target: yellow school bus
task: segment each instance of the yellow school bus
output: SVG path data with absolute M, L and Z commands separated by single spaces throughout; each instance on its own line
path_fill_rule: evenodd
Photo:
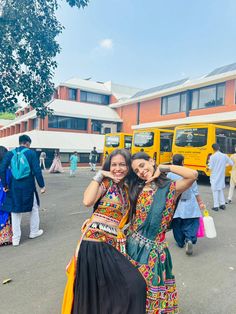
M 109 133 L 105 135 L 104 150 L 104 158 L 106 158 L 112 151 L 116 149 L 120 149 L 124 148 L 130 150 L 131 150 L 132 142 L 132 134 L 119 132 L 121 133 Z
M 223 153 L 230 154 L 234 153 L 234 146 L 236 143 L 236 128 L 213 124 L 190 124 L 188 125 L 179 126 L 175 128 L 173 144 L 172 151 L 173 149 L 173 154 L 182 154 L 185 158 L 184 162 L 185 166 L 189 167 L 196 170 L 203 175 L 209 176 L 210 172 L 208 166 L 209 159 L 212 153 L 213 153 L 212 144 L 218 143 L 220 147 L 220 151 Z M 226 176 L 229 176 L 229 172 L 232 167 L 226 167 Z
M 149 156 L 155 160 L 157 164 L 170 163 L 172 156 L 172 147 L 173 135 L 174 131 L 170 130 L 154 128 L 135 130 L 133 134 L 132 154 L 142 151 L 146 152 Z

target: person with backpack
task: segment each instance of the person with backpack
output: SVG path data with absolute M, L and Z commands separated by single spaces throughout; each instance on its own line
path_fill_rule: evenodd
M 12 238 L 12 242 L 13 246 L 18 246 L 21 238 L 21 225 L 22 213 L 31 212 L 30 219 L 30 231 L 29 238 L 33 239 L 42 235 L 44 230 L 39 229 L 39 197 L 36 188 L 35 181 L 35 177 L 41 190 L 41 194 L 45 192 L 45 185 L 38 159 L 36 153 L 32 150 L 30 150 L 31 141 L 30 137 L 24 134 L 19 137 L 19 147 L 16 148 L 10 151 L 5 155 L 0 167 L 0 176 L 5 193 L 11 193 L 11 204 L 7 203 L 3 203 L 3 210 L 11 212 L 13 237 Z M 7 184 L 6 170 L 10 167 L 12 175 L 10 182 Z

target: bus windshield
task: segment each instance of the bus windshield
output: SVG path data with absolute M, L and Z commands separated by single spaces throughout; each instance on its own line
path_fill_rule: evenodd
M 105 145 L 107 147 L 118 147 L 120 143 L 120 139 L 119 136 L 106 136 Z
M 236 131 L 216 127 L 216 141 L 219 145 L 220 147 L 220 151 L 224 153 L 231 154 L 235 152 L 234 147 L 236 143 Z
M 139 147 L 151 147 L 153 145 L 154 141 L 154 133 L 152 132 L 144 132 L 140 133 L 135 133 L 134 136 L 134 146 Z
M 176 131 L 175 145 L 179 147 L 201 147 L 206 145 L 207 143 L 207 139 L 208 129 L 206 128 L 189 128 L 187 129 L 180 129 Z

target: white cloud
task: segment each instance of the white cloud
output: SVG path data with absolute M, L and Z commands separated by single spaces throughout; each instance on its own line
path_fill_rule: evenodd
M 104 39 L 99 42 L 99 46 L 104 49 L 108 49 L 108 50 L 113 48 L 113 43 L 112 39 Z

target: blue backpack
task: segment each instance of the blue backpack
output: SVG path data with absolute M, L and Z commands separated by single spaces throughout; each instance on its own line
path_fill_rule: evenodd
M 28 150 L 28 148 L 26 148 L 20 151 L 17 149 L 12 150 L 13 156 L 11 160 L 11 168 L 12 176 L 17 180 L 27 177 L 30 175 L 31 171 L 28 160 L 27 159 L 24 153 L 24 152 Z

